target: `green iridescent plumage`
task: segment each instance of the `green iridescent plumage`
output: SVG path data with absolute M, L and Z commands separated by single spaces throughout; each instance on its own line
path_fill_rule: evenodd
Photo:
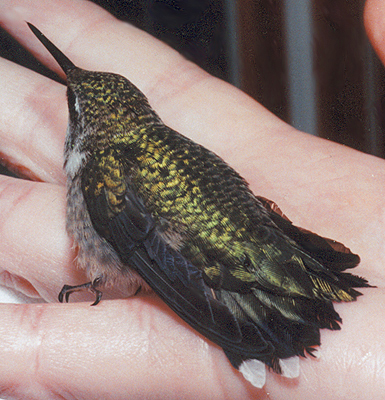
M 143 94 L 127 79 L 115 74 L 80 70 L 35 28 L 31 26 L 32 30 L 57 60 L 67 75 L 68 97 L 70 117 L 65 148 L 65 167 L 68 178 L 68 193 L 67 228 L 79 248 L 78 265 L 87 271 L 91 282 L 77 287 L 65 286 L 59 296 L 61 301 L 73 291 L 87 287 L 97 294 L 96 304 L 100 299 L 102 285 L 116 282 L 140 285 L 140 276 L 176 312 L 196 329 L 222 347 L 234 367 L 239 368 L 254 385 L 261 386 L 264 380 L 253 376 L 252 369 L 262 362 L 278 372 L 294 377 L 296 372 L 288 371 L 284 360 L 311 353 L 320 342 L 320 328 L 339 329 L 340 318 L 333 308 L 332 301 L 353 301 L 360 293 L 353 288 L 369 286 L 365 280 L 343 271 L 358 264 L 360 258 L 341 245 L 294 226 L 271 201 L 253 195 L 244 179 L 215 154 L 164 125 Z

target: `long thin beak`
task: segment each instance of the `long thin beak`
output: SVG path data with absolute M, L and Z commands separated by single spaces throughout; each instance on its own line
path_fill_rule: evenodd
M 69 71 L 77 68 L 64 54 L 45 36 L 33 25 L 31 23 L 27 22 L 28 25 L 31 30 L 40 41 L 46 48 L 55 59 L 67 76 Z

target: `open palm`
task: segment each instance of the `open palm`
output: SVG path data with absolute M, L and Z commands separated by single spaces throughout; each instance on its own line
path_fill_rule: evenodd
M 62 151 L 67 121 L 67 107 L 64 86 L 5 60 L 0 60 L 2 95 L 0 99 L 0 152 L 5 161 L 29 180 L 0 177 L 1 282 L 31 296 L 44 298 L 45 304 L 0 305 L 0 395 L 20 399 L 92 398 L 129 399 L 157 398 L 259 399 L 310 399 L 381 398 L 385 390 L 385 341 L 381 339 L 385 327 L 384 264 L 385 229 L 385 162 L 342 146 L 295 131 L 242 92 L 202 71 L 167 46 L 135 28 L 119 21 L 91 3 L 78 0 L 16 0 L 12 2 L 0 0 L 0 24 L 50 68 L 62 74 L 54 61 L 34 37 L 24 21 L 30 21 L 40 29 L 81 68 L 121 73 L 127 77 L 147 95 L 151 104 L 167 125 L 216 152 L 246 178 L 254 193 L 274 200 L 295 224 L 342 242 L 361 256 L 362 262 L 355 272 L 366 277 L 378 289 L 367 289 L 356 304 L 335 305 L 344 321 L 341 332 L 323 331 L 319 360 L 301 360 L 301 374 L 298 379 L 289 380 L 271 373 L 263 390 L 255 389 L 231 367 L 222 350 L 195 332 L 174 314 L 155 296 L 102 301 L 97 307 L 89 307 L 92 296 L 84 298 L 89 301 L 62 305 L 55 302 L 63 283 L 78 284 L 87 280 L 74 266 L 75 252 L 65 230 L 65 179 L 62 169 Z M 366 20 L 369 33 L 380 55 L 385 58 L 384 25 L 385 7 L 377 0 L 373 0 L 367 4 Z

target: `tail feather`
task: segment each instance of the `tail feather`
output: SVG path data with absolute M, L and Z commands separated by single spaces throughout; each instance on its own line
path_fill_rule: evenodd
M 244 295 L 223 291 L 219 291 L 217 296 L 237 317 L 242 335 L 242 352 L 238 352 L 233 348 L 223 348 L 233 365 L 238 368 L 241 363 L 249 359 L 257 359 L 263 362 L 270 368 L 276 372 L 281 373 L 280 359 L 286 359 L 295 356 L 305 356 L 312 353 L 313 347 L 320 344 L 319 326 L 328 327 L 331 329 L 339 329 L 339 324 L 335 321 L 328 326 L 324 321 L 317 324 L 316 316 L 311 323 L 304 321 L 301 323 L 291 320 L 280 313 L 279 309 L 265 305 L 253 294 Z M 263 348 L 263 352 L 256 350 L 261 348 L 260 343 L 267 343 Z M 338 315 L 335 311 L 333 315 L 338 322 L 340 320 Z M 311 308 L 311 302 L 307 305 Z
M 292 239 L 311 256 L 322 264 L 335 271 L 342 271 L 356 267 L 360 261 L 360 257 L 352 252 L 345 246 L 341 243 L 331 239 L 322 237 L 307 230 L 294 225 L 279 208 L 275 203 L 262 197 L 257 197 L 269 213 L 269 215 L 273 221 L 286 235 Z
M 259 360 L 255 359 L 249 359 L 236 363 L 232 362 L 233 366 L 241 372 L 244 378 L 248 381 L 254 386 L 258 388 L 262 388 L 265 384 L 266 380 L 266 367 L 265 363 Z M 300 373 L 299 357 L 292 357 L 284 360 L 279 360 L 280 371 L 282 376 L 290 379 L 294 379 L 298 377 Z M 227 357 L 231 360 L 233 356 L 232 354 L 226 352 Z
M 216 298 L 229 308 L 238 321 L 242 337 L 238 347 L 225 346 L 224 350 L 232 365 L 236 368 L 256 387 L 262 387 L 265 382 L 266 366 L 275 372 L 292 379 L 299 375 L 299 357 L 313 356 L 320 343 L 320 329 L 339 330 L 342 320 L 333 307 L 332 301 L 353 301 L 362 294 L 354 288 L 370 287 L 367 280 L 343 271 L 355 267 L 361 259 L 340 243 L 317 235 L 309 231 L 294 226 L 273 202 L 259 198 L 272 220 L 271 230 L 272 234 L 271 238 L 280 250 L 275 252 L 268 247 L 262 258 L 260 249 L 254 250 L 252 246 L 246 246 L 249 264 L 242 265 L 246 272 L 253 271 L 256 279 L 254 286 L 250 285 L 247 290 L 233 292 L 232 287 L 223 285 L 215 291 Z
M 238 368 L 246 380 L 250 382 L 254 386 L 261 389 L 264 385 L 266 380 L 266 365 L 262 362 L 258 360 L 254 359 L 250 359 L 242 362 Z
M 293 379 L 298 377 L 300 373 L 299 357 L 295 356 L 287 359 L 282 359 L 281 358 L 280 363 L 282 374 L 285 377 Z

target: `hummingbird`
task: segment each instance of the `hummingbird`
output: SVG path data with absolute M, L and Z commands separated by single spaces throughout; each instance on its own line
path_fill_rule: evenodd
M 79 68 L 33 25 L 28 23 L 31 30 L 59 64 L 66 76 L 69 119 L 64 148 L 64 167 L 67 178 L 67 198 L 66 229 L 78 248 L 77 265 L 86 272 L 89 282 L 75 286 L 64 285 L 58 300 L 68 302 L 71 292 L 90 290 L 96 297 L 92 305 L 97 305 L 106 286 L 122 285 L 138 293 L 141 288 L 151 289 L 177 314 L 197 331 L 221 347 L 234 368 L 256 387 L 263 387 L 267 369 L 291 378 L 299 376 L 299 357 L 313 356 L 320 343 L 320 329 L 339 330 L 342 321 L 332 302 L 353 302 L 361 293 L 355 289 L 370 286 L 367 280 L 344 271 L 358 266 L 360 258 L 343 245 L 296 226 L 288 219 L 274 202 L 252 193 L 247 182 L 219 156 L 165 125 L 150 105 L 145 95 L 125 77 L 114 73 L 90 71 Z

